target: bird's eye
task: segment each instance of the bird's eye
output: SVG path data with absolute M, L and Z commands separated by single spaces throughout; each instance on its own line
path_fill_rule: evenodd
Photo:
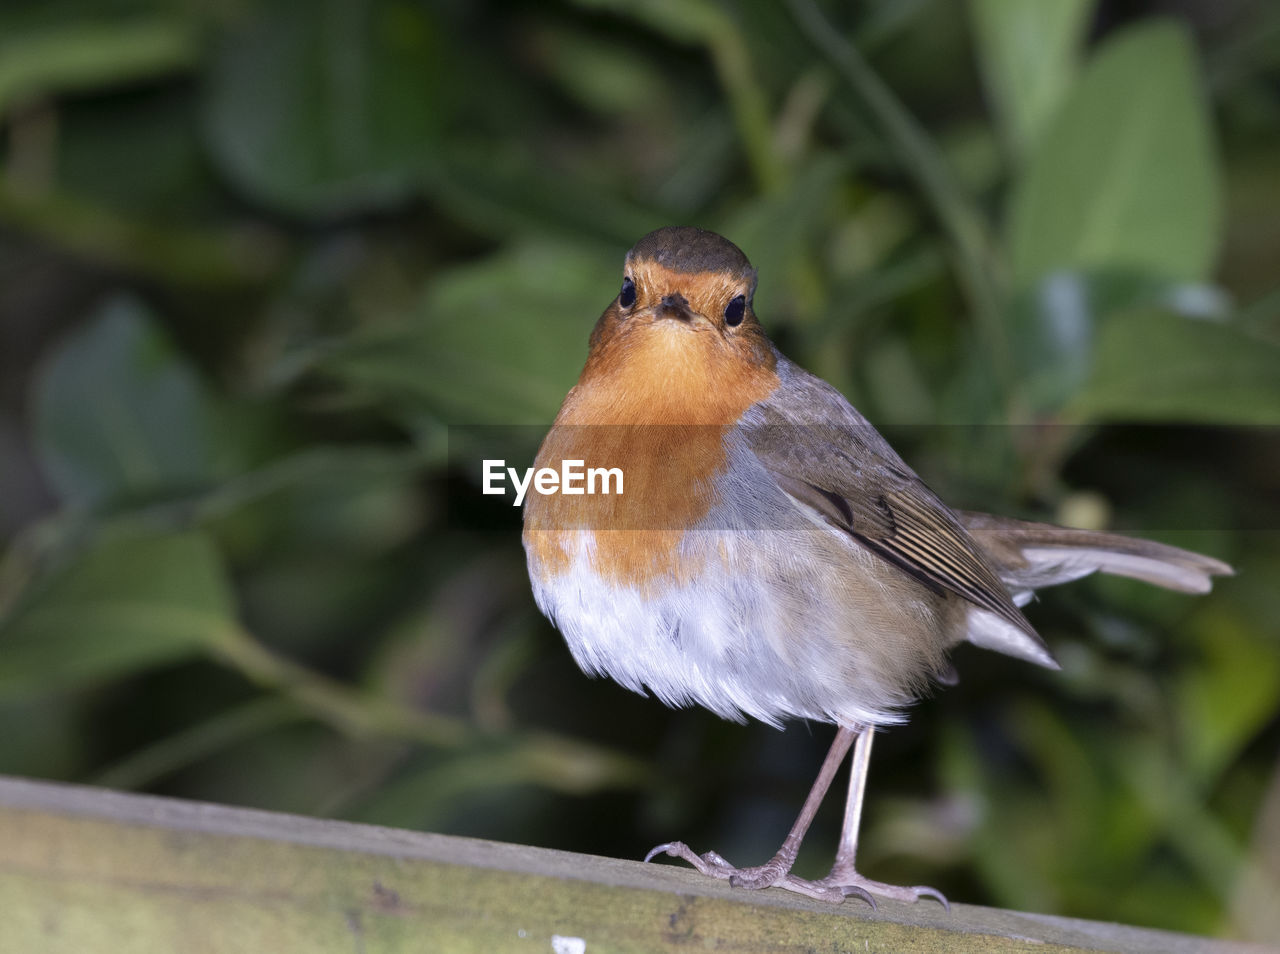
M 629 277 L 624 277 L 624 279 L 618 299 L 620 306 L 624 308 L 630 308 L 635 304 L 636 298 L 636 289 L 633 280 Z
M 730 326 L 737 326 L 742 322 L 745 316 L 745 309 L 746 305 L 745 296 L 739 295 L 731 300 L 725 307 L 724 316 L 726 324 Z

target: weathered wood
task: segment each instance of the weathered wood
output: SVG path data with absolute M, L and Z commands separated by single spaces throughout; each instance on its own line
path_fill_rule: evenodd
M 747 894 L 683 869 L 512 845 L 0 777 L 0 953 L 37 952 L 322 952 L 645 952 L 704 949 L 752 952 L 1005 952 L 1114 951 L 1176 954 L 1263 951 L 1258 947 L 1108 924 L 957 905 L 949 915 L 932 902 L 909 906 L 883 901 L 877 913 L 854 901 L 833 909 L 777 890 Z

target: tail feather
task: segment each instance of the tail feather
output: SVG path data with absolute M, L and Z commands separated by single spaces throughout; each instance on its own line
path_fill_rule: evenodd
M 1192 593 L 1208 593 L 1214 576 L 1235 574 L 1233 568 L 1222 561 L 1173 546 L 1137 538 L 998 517 L 982 513 L 966 512 L 959 514 L 967 529 L 987 554 L 997 572 L 1020 604 L 1030 599 L 1033 590 L 1074 580 L 1097 571 L 1137 579 L 1169 589 Z

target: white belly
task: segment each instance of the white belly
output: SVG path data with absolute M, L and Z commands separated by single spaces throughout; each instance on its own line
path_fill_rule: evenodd
M 604 579 L 593 567 L 590 534 L 578 531 L 569 569 L 544 581 L 531 565 L 536 603 L 561 631 L 577 663 L 590 675 L 605 675 L 636 692 L 650 691 L 668 706 L 700 705 L 723 717 L 741 721 L 750 716 L 775 726 L 790 718 L 807 718 L 851 727 L 902 722 L 901 708 L 911 702 L 920 686 L 906 684 L 897 622 L 931 612 L 926 604 L 902 606 L 900 595 L 881 592 L 874 584 L 849 587 L 873 556 L 831 528 L 798 524 L 784 531 L 706 530 L 686 534 L 679 557 L 705 560 L 705 571 L 693 581 L 641 588 Z

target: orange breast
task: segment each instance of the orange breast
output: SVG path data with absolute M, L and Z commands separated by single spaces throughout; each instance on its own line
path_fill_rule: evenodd
M 768 396 L 779 384 L 773 363 L 748 360 L 745 351 L 707 326 L 696 330 L 666 319 L 636 330 L 623 339 L 594 349 L 576 387 L 570 391 L 537 457 L 536 466 L 559 469 L 561 460 L 583 460 L 586 467 L 618 467 L 625 475 L 622 495 L 539 495 L 531 491 L 525 506 L 525 542 L 534 564 L 545 577 L 567 572 L 577 536 L 585 531 L 591 546 L 591 567 L 600 578 L 613 583 L 643 587 L 657 581 L 686 582 L 704 568 L 680 556 L 680 542 L 687 530 L 702 521 L 717 503 L 715 480 L 726 465 L 724 438 L 748 407 Z

